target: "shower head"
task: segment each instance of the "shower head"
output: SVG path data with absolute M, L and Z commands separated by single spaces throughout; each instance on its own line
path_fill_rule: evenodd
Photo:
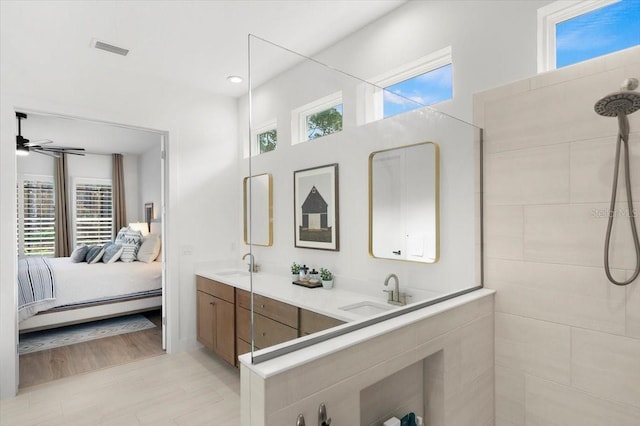
M 602 116 L 617 117 L 620 113 L 628 115 L 640 109 L 640 93 L 634 91 L 638 86 L 638 80 L 634 78 L 629 78 L 624 81 L 620 91 L 612 93 L 599 100 L 594 107 L 595 112 Z

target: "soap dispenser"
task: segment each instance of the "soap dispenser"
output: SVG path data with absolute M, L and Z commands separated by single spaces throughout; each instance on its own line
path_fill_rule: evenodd
M 308 276 L 307 274 L 309 270 L 309 269 L 306 265 L 302 265 L 304 266 L 300 267 L 299 277 L 301 281 L 306 281 L 308 280 Z

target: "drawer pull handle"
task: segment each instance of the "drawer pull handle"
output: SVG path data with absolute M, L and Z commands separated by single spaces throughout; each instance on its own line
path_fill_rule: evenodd
M 263 332 L 262 335 L 264 338 L 266 336 L 266 332 Z
M 264 309 L 265 307 L 265 305 L 264 304 L 259 305 L 262 306 L 260 307 Z
M 215 302 L 210 302 L 210 305 L 213 305 L 211 306 L 215 305 Z

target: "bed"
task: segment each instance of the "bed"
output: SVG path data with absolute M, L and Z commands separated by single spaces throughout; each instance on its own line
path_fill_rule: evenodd
M 118 261 L 110 264 L 100 263 L 90 264 L 85 262 L 75 263 L 68 257 L 61 258 L 49 258 L 45 260 L 54 278 L 54 299 L 50 299 L 19 310 L 19 332 L 33 331 L 67 325 L 158 308 L 162 306 L 162 262 L 154 261 L 147 263 L 138 261 L 128 262 Z

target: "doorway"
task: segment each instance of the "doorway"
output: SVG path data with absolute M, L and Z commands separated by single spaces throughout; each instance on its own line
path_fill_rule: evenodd
M 72 332 L 77 337 L 56 339 L 71 343 L 55 347 L 43 345 L 43 350 L 23 354 L 18 357 L 19 371 L 26 376 L 20 379 L 20 387 L 164 353 L 166 348 L 166 262 L 161 247 L 166 245 L 165 220 L 166 179 L 165 166 L 166 132 L 45 113 L 20 111 L 27 116 L 22 123 L 22 136 L 42 146 L 58 146 L 83 148 L 83 156 L 68 155 L 67 162 L 66 188 L 54 197 L 56 203 L 66 199 L 72 252 L 83 245 L 101 248 L 118 243 L 115 239 L 121 229 L 110 229 L 108 238 L 92 230 L 105 228 L 105 217 L 112 213 L 103 204 L 113 195 L 112 154 L 122 154 L 127 229 L 137 230 L 141 226 L 145 227 L 139 246 L 156 234 L 160 249 L 157 258 L 124 262 L 87 262 L 86 258 L 76 263 L 85 270 L 74 276 L 53 267 L 57 300 L 41 306 L 44 311 L 19 323 L 21 341 L 27 337 Z M 18 259 L 42 255 L 54 263 L 65 258 L 52 258 L 50 238 L 44 238 L 48 231 L 59 228 L 52 225 L 50 211 L 40 205 L 47 190 L 55 187 L 44 184 L 52 179 L 55 159 L 39 152 L 30 152 L 28 156 L 17 160 L 18 204 Z M 129 268 L 135 265 L 152 270 L 148 275 L 133 279 L 120 279 L 118 273 L 129 276 L 127 271 L 113 274 L 110 268 Z M 109 294 L 99 290 L 95 294 L 74 279 L 88 283 L 107 279 L 96 287 L 112 287 Z M 75 340 L 81 333 L 78 328 L 89 327 L 88 339 Z M 148 322 L 144 329 L 137 329 L 137 324 L 143 320 Z M 128 288 L 133 280 L 145 284 Z M 152 205 L 152 217 L 146 217 Z

